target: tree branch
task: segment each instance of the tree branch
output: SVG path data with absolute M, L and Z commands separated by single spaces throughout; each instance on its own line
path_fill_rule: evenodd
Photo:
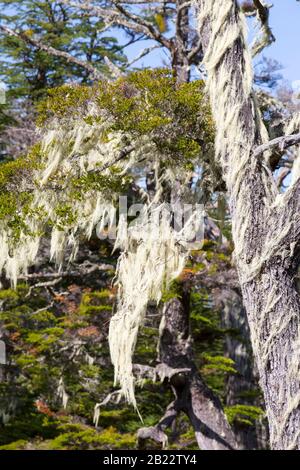
M 194 362 L 191 346 L 189 323 L 189 298 L 187 293 L 183 293 L 182 299 L 175 298 L 166 303 L 161 324 L 159 350 L 159 358 L 162 368 L 168 371 L 177 370 L 175 374 L 171 373 L 169 380 L 175 395 L 176 412 L 181 411 L 187 414 L 194 428 L 197 441 L 201 450 L 232 450 L 237 448 L 235 437 L 226 419 L 219 401 L 210 389 L 204 383 Z
M 49 304 L 48 305 L 37 310 L 30 313 L 30 315 L 35 315 L 43 311 L 45 311 L 53 307 L 54 302 L 53 302 Z
M 147 55 L 154 50 L 162 47 L 161 44 L 157 44 L 159 45 L 153 45 L 146 48 L 141 51 L 135 58 L 130 61 L 127 65 L 130 66 L 134 63 L 136 62 Z
M 282 136 L 274 139 L 265 144 L 258 146 L 253 152 L 253 156 L 257 158 L 258 157 L 266 151 L 277 147 L 282 151 L 294 145 L 298 145 L 300 142 L 300 133 L 296 134 L 294 134 L 287 136 Z
M 276 184 L 278 188 L 281 188 L 285 179 L 291 172 L 290 168 L 288 168 L 282 167 L 276 180 Z
M 177 417 L 179 412 L 177 401 L 175 400 L 168 406 L 164 415 L 156 426 L 140 428 L 137 433 L 138 443 L 138 448 L 141 449 L 145 447 L 145 441 L 150 439 L 156 442 L 162 446 L 162 449 L 165 449 L 168 443 L 168 437 L 165 433 L 164 430 L 172 426 L 173 423 Z
M 147 35 L 149 35 L 154 39 L 160 43 L 162 45 L 168 48 L 170 48 L 170 41 L 166 39 L 152 23 L 146 20 L 145 20 L 140 16 L 134 14 L 125 9 L 120 3 L 119 0 L 111 0 L 120 13 L 130 20 L 139 25 L 147 30 Z
M 113 77 L 118 78 L 122 77 L 124 74 L 121 69 L 114 64 L 109 58 L 110 57 L 104 56 L 104 60 L 110 71 Z
M 44 51 L 53 56 L 61 58 L 65 60 L 69 63 L 75 64 L 83 68 L 89 72 L 93 78 L 97 80 L 106 79 L 106 77 L 96 68 L 90 63 L 79 59 L 64 51 L 59 50 L 52 47 L 44 44 L 40 41 L 28 36 L 25 32 L 20 31 L 18 32 L 13 30 L 7 26 L 3 25 L 0 25 L 0 30 L 6 34 L 10 36 L 15 38 L 20 39 L 27 44 L 35 47 L 40 50 Z
M 282 241 L 281 247 L 283 253 L 285 249 L 290 254 L 290 258 L 293 262 L 294 268 L 298 270 L 300 258 L 300 176 L 288 189 L 286 192 L 280 195 L 280 200 L 279 211 L 280 219 L 289 225 L 289 231 Z
M 300 432 L 294 432 L 299 429 L 300 415 L 299 401 L 300 387 L 298 378 L 294 371 L 299 368 L 299 355 L 298 351 L 300 307 L 295 279 L 297 265 L 294 254 L 300 241 L 299 178 L 286 193 L 280 195 L 274 183 L 273 175 L 254 156 L 255 149 L 259 148 L 258 155 L 264 150 L 261 121 L 253 97 L 251 67 L 244 27 L 241 21 L 238 0 L 222 0 L 215 2 L 208 0 L 197 0 L 199 11 L 198 21 L 204 49 L 212 111 L 216 124 L 216 152 L 221 163 L 229 194 L 229 204 L 232 220 L 232 231 L 235 248 L 235 259 L 251 333 L 251 338 L 265 401 L 270 430 L 270 448 L 291 450 L 300 448 Z M 284 147 L 291 137 L 286 136 Z M 291 242 L 288 247 L 288 237 Z
M 271 7 L 265 5 L 261 3 L 261 0 L 253 0 L 253 3 L 257 11 L 257 15 L 260 22 L 261 23 L 262 37 L 257 40 L 254 45 L 252 51 L 253 56 L 254 56 L 261 52 L 264 48 L 268 46 L 276 40 L 269 25 L 269 8 Z
M 116 268 L 112 265 L 106 264 L 93 265 L 87 266 L 78 266 L 83 269 L 76 270 L 64 271 L 59 272 L 33 273 L 25 275 L 19 277 L 20 280 L 29 280 L 50 279 L 59 279 L 69 277 L 81 277 L 84 275 L 88 275 L 93 273 L 97 271 L 104 271 L 113 270 Z M 44 282 L 43 285 L 47 285 Z
M 106 22 L 108 22 L 112 25 L 116 25 L 121 26 L 137 33 L 141 33 L 146 36 L 159 42 L 160 44 L 169 49 L 171 48 L 171 41 L 165 38 L 153 24 L 137 15 L 128 11 L 121 5 L 126 2 L 119 2 L 115 0 L 111 0 L 116 9 L 99 7 L 101 6 L 92 5 L 86 2 L 82 3 L 74 2 L 71 0 L 59 0 L 60 2 L 82 10 L 88 11 L 92 15 L 100 17 Z
M 25 297 L 26 298 L 30 297 L 31 294 L 34 289 L 41 287 L 46 287 L 44 288 L 51 287 L 52 287 L 60 282 L 62 278 L 60 276 L 49 281 L 42 282 L 38 282 L 38 283 L 31 286 L 30 287 L 28 292 Z
M 87 172 L 88 174 L 95 173 L 99 173 L 104 171 L 124 158 L 130 154 L 135 148 L 134 146 L 128 146 L 130 147 L 126 147 L 120 151 L 116 158 L 109 162 L 108 162 L 101 167 L 99 168 L 95 168 Z
M 193 60 L 198 54 L 201 50 L 202 46 L 201 38 L 199 38 L 197 44 L 192 48 L 188 54 L 188 59 L 189 63 L 192 63 Z

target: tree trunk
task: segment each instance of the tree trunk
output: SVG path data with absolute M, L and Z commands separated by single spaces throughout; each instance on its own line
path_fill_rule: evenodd
M 150 438 L 157 441 L 164 443 L 167 439 L 163 431 L 172 424 L 178 413 L 183 412 L 187 415 L 195 431 L 196 440 L 201 450 L 233 450 L 238 449 L 234 434 L 230 427 L 223 411 L 220 401 L 206 385 L 203 381 L 194 362 L 193 358 L 189 325 L 189 297 L 188 293 L 183 293 L 182 298 L 171 299 L 165 306 L 160 329 L 159 356 L 160 365 L 156 368 L 161 371 L 161 375 L 168 378 L 175 396 L 174 402 L 169 406 L 165 415 L 156 427 L 139 429 L 138 436 L 140 442 Z
M 190 81 L 190 65 L 188 59 L 189 35 L 190 28 L 189 27 L 189 12 L 190 6 L 182 7 L 186 2 L 186 0 L 176 0 L 176 10 L 177 14 L 176 23 L 176 33 L 174 42 L 172 46 L 172 70 L 174 71 L 177 83 L 186 83 Z
M 295 181 L 285 194 L 279 194 L 267 159 L 253 155 L 255 148 L 268 140 L 253 96 L 251 58 L 247 48 L 243 20 L 236 0 L 197 0 L 199 26 L 205 56 L 204 60 L 208 74 L 208 84 L 212 109 L 216 124 L 216 156 L 222 168 L 229 195 L 236 263 L 245 307 L 247 312 L 253 348 L 255 354 L 269 422 L 271 447 L 275 449 L 300 449 L 299 319 L 300 313 L 300 303 L 295 281 L 296 269 L 299 263 L 300 239 L 300 177 Z
M 228 376 L 226 386 L 226 406 L 243 405 L 248 405 L 260 407 L 264 406 L 262 398 L 255 392 L 258 392 L 258 371 L 253 357 L 252 350 L 249 327 L 246 313 L 242 301 L 241 293 L 229 287 L 219 289 L 218 296 L 222 303 L 221 311 L 222 313 L 222 323 L 223 327 L 229 330 L 233 330 L 234 334 L 230 333 L 226 335 L 225 350 L 228 357 L 234 361 L 237 374 Z M 238 444 L 241 449 L 250 450 L 266 449 L 268 445 L 268 432 L 265 420 L 261 420 L 251 426 L 239 423 L 233 423 L 233 427 Z
M 263 390 L 266 404 L 270 430 L 271 442 L 274 449 L 300 449 L 300 405 L 299 356 L 299 322 L 300 314 L 299 295 L 295 287 L 295 272 L 282 266 L 282 261 L 280 257 L 277 261 L 273 260 L 263 269 L 260 280 L 247 283 L 242 286 L 244 300 L 247 310 L 252 336 L 253 346 L 256 353 L 261 385 Z

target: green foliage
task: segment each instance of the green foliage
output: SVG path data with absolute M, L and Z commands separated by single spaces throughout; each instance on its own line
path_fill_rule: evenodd
M 13 289 L 3 289 L 5 290 L 0 290 L 0 300 L 11 301 L 17 300 L 18 299 L 18 295 L 16 291 Z
M 85 197 L 86 192 L 93 190 L 98 191 L 111 191 L 119 194 L 127 191 L 129 185 L 131 181 L 131 178 L 127 176 L 127 177 L 121 174 L 112 167 L 110 169 L 110 175 L 103 175 L 99 172 L 96 171 L 80 177 L 78 178 L 73 178 L 71 182 L 72 189 L 72 193 L 79 200 Z M 98 163 L 101 165 L 101 162 Z
M 24 449 L 27 443 L 27 441 L 25 440 L 19 439 L 21 440 L 18 440 L 6 445 L 0 446 L 0 450 L 19 450 Z
M 125 140 L 131 143 L 137 138 L 147 136 L 161 156 L 161 168 L 179 166 L 191 170 L 208 151 L 212 144 L 214 131 L 209 105 L 205 94 L 203 81 L 178 85 L 169 70 L 160 69 L 134 72 L 113 82 L 103 81 L 93 86 L 65 85 L 49 90 L 48 95 L 38 106 L 39 114 L 38 122 L 42 126 L 46 126 L 48 121 L 54 118 L 62 121 L 62 125 L 81 116 L 91 125 L 104 119 L 111 124 L 105 132 L 99 134 L 99 142 L 108 140 L 110 131 L 122 132 Z M 125 175 L 116 167 L 112 166 L 105 175 L 96 171 L 80 176 L 63 174 L 58 170 L 49 180 L 49 189 L 53 187 L 59 196 L 53 198 L 53 215 L 50 220 L 44 206 L 32 208 L 33 191 L 39 183 L 37 170 L 42 170 L 42 163 L 46 156 L 41 154 L 41 144 L 36 144 L 30 151 L 28 156 L 0 165 L 0 188 L 4 188 L 0 195 L 0 219 L 4 220 L 10 230 L 12 244 L 18 241 L 22 233 L 31 236 L 40 235 L 29 230 L 26 219 L 30 217 L 38 221 L 39 232 L 45 232 L 48 226 L 54 226 L 62 231 L 75 225 L 80 215 L 74 209 L 74 201 L 82 201 L 96 191 L 108 192 L 116 198 L 119 193 L 128 193 L 133 175 Z M 98 113 L 90 114 L 88 105 L 91 101 L 98 106 Z M 101 170 L 102 161 L 98 161 Z
M 170 71 L 157 69 L 133 73 L 112 83 L 101 83 L 100 92 L 97 100 L 100 107 L 108 111 L 113 117 L 112 130 L 128 132 L 134 136 L 145 135 L 150 135 L 159 150 L 169 156 L 170 160 L 183 158 L 188 160 L 200 156 L 202 152 L 202 147 L 212 142 L 214 130 L 209 106 L 204 91 L 204 81 L 197 81 L 176 86 L 176 82 Z
M 236 405 L 232 406 L 225 407 L 225 413 L 229 422 L 229 423 L 233 424 L 235 422 L 246 425 L 251 426 L 258 420 L 264 416 L 264 411 L 259 407 L 248 405 Z
M 4 160 L 19 157 L 20 147 L 17 143 L 20 139 L 23 149 L 29 141 L 21 135 L 16 139 L 5 131 L 11 126 L 23 128 L 23 133 L 28 126 L 30 136 L 35 117 L 34 105 L 47 95 L 47 90 L 68 83 L 91 84 L 91 74 L 84 68 L 62 57 L 55 56 L 17 37 L 13 37 L 0 30 L 0 80 L 5 83 L 7 105 L 0 105 L 0 128 L 2 135 L 0 146 L 0 159 Z M 106 75 L 111 73 L 104 61 L 105 56 L 118 66 L 122 67 L 126 59 L 116 37 L 102 32 L 104 24 L 101 18 L 82 15 L 72 7 L 50 0 L 28 0 L 24 1 L 14 0 L 0 0 L 1 22 L 13 30 L 23 32 L 24 37 L 36 41 L 88 63 L 92 63 L 94 67 Z
M 38 126 L 42 126 L 50 117 L 55 116 L 61 119 L 71 114 L 69 113 L 75 113 L 75 116 L 82 111 L 82 107 L 86 106 L 91 97 L 93 96 L 94 88 L 90 86 L 78 85 L 63 85 L 60 87 L 53 88 L 47 90 L 47 94 L 44 100 L 39 101 L 36 107 L 38 112 L 37 123 Z
M 0 292 L 3 308 L 0 319 L 11 349 L 9 371 L 10 380 L 1 386 L 0 401 L 5 406 L 12 401 L 16 404 L 16 414 L 9 424 L 0 429 L 0 441 L 3 449 L 16 449 L 25 447 L 29 441 L 36 448 L 61 449 L 129 449 L 135 447 L 135 432 L 142 425 L 134 410 L 122 404 L 109 404 L 101 411 L 100 428 L 95 431 L 91 421 L 95 403 L 102 400 L 112 390 L 113 372 L 106 339 L 113 308 L 113 292 L 108 289 L 100 290 L 85 289 L 77 304 L 58 295 L 50 312 L 45 298 L 38 289 L 30 299 L 25 298 L 28 288 L 19 284 L 17 292 L 9 290 Z M 190 170 L 205 157 L 213 142 L 214 128 L 202 80 L 177 86 L 171 72 L 164 70 L 148 70 L 133 73 L 114 82 L 105 82 L 92 86 L 65 85 L 50 90 L 45 100 L 38 105 L 38 124 L 44 127 L 53 117 L 65 123 L 71 117 L 83 116 L 87 124 L 92 125 L 104 118 L 110 119 L 111 127 L 99 137 L 99 142 L 108 142 L 110 130 L 125 132 L 130 139 L 148 136 L 162 155 L 162 166 L 181 166 Z M 195 361 L 207 382 L 223 401 L 227 376 L 236 373 L 233 361 L 223 356 L 225 338 L 228 331 L 221 327 L 220 313 L 212 304 L 208 289 L 194 285 L 191 294 L 191 319 L 195 348 Z M 16 189 L 20 179 L 29 181 L 33 170 L 40 164 L 41 152 L 40 146 L 35 146 L 28 157 L 0 166 L 1 209 L 0 218 L 8 218 L 13 235 L 18 238 L 21 230 L 25 232 L 24 217 L 30 210 L 31 192 Z M 71 187 L 72 200 L 86 198 L 90 190 L 99 190 L 119 192 L 128 189 L 130 181 L 112 167 L 108 176 L 95 173 L 66 181 Z M 159 421 L 172 397 L 171 391 L 162 384 L 145 381 L 144 389 L 137 391 L 137 401 L 146 426 L 154 425 Z M 156 320 L 145 323 L 138 340 L 134 359 L 136 363 L 155 364 L 158 335 L 158 325 Z M 216 245 L 207 241 L 202 253 L 203 259 L 191 261 L 190 274 L 203 270 L 209 261 L 211 274 L 230 262 L 229 256 L 215 251 Z M 230 421 L 250 424 L 261 416 L 257 407 L 237 405 L 226 409 Z M 77 215 L 73 210 L 71 203 L 62 197 L 55 209 L 57 227 L 62 229 L 75 223 Z M 180 418 L 177 426 L 182 435 L 170 447 L 195 448 L 194 433 L 185 419 Z M 178 279 L 163 293 L 162 303 L 182 295 L 182 284 Z M 62 410 L 61 400 L 57 395 L 57 387 L 61 377 L 69 398 L 67 410 Z M 95 99 L 99 109 L 99 116 L 90 116 L 87 111 L 89 102 Z M 60 184 L 60 191 L 63 196 L 65 184 L 64 175 L 50 181 Z M 45 93 L 43 87 L 37 88 L 36 98 Z M 161 17 L 155 19 L 160 28 L 164 27 Z M 57 75 L 51 86 L 61 81 Z
M 197 361 L 200 370 L 207 383 L 223 402 L 225 398 L 225 385 L 228 374 L 236 373 L 233 361 L 224 357 L 224 344 L 227 332 L 221 325 L 220 312 L 214 308 L 208 291 L 204 288 L 192 289 L 191 296 L 191 321 Z
M 7 382 L 3 382 L 0 388 L 0 404 L 3 408 L 14 399 L 16 404 L 16 414 L 7 425 L 0 427 L 0 449 L 20 449 L 24 448 L 45 449 L 128 449 L 136 447 L 136 430 L 141 427 L 141 422 L 135 411 L 123 403 L 117 404 L 111 403 L 101 409 L 99 429 L 92 427 L 92 419 L 95 403 L 106 396 L 111 390 L 113 379 L 113 369 L 109 359 L 107 340 L 107 330 L 114 298 L 113 292 L 109 289 L 96 290 L 86 289 L 76 308 L 64 298 L 56 300 L 61 303 L 60 309 L 38 311 L 46 304 L 42 292 L 37 289 L 29 299 L 25 297 L 28 290 L 28 286 L 20 284 L 16 291 L 9 289 L 1 291 L 3 310 L 0 314 L 0 321 L 10 342 L 10 362 L 9 371 L 14 380 Z M 145 426 L 152 426 L 158 422 L 172 398 L 172 393 L 164 384 L 145 381 L 143 388 L 137 390 L 137 398 Z M 155 358 L 158 335 L 159 317 L 153 321 L 148 322 L 142 329 L 136 351 L 135 362 L 149 364 Z M 193 435 L 187 422 L 179 420 L 178 427 L 184 435 L 182 443 L 189 448 L 195 446 Z M 62 375 L 69 398 L 67 410 L 62 410 L 62 405 L 56 394 L 58 381 Z M 83 344 L 83 351 L 72 358 L 72 347 L 79 339 Z M 87 363 L 86 354 L 97 359 L 94 363 Z M 72 293 L 76 290 L 74 286 L 66 287 Z M 88 384 L 88 389 L 83 388 L 83 384 Z M 71 419 L 75 415 L 76 425 Z
M 9 450 L 8 446 L 11 446 L 11 449 L 16 448 L 23 448 L 28 441 L 33 438 L 46 439 L 54 439 L 58 434 L 57 428 L 60 423 L 59 420 L 41 413 L 37 413 L 28 400 L 24 401 L 24 407 L 21 414 L 4 426 L 0 426 L 0 444 L 1 442 L 0 450 Z
M 83 294 L 82 298 L 81 303 L 78 310 L 78 314 L 84 316 L 91 315 L 106 314 L 110 314 L 112 310 L 112 297 L 111 292 L 109 295 L 109 291 L 105 290 L 101 292 L 88 292 Z
M 19 239 L 21 232 L 29 235 L 31 234 L 25 222 L 26 216 L 37 216 L 41 213 L 38 208 L 33 210 L 31 206 L 32 198 L 32 189 L 34 185 L 32 177 L 34 170 L 38 168 L 40 164 L 40 145 L 36 144 L 31 150 L 27 156 L 13 161 L 4 162 L 0 164 L 0 220 L 5 220 L 8 228 L 11 230 L 11 237 L 12 241 Z
M 176 81 L 169 70 L 161 69 L 134 72 L 113 82 L 107 82 L 103 81 L 91 88 L 65 85 L 49 91 L 48 96 L 39 106 L 39 125 L 43 125 L 47 120 L 53 117 L 64 118 L 84 112 L 86 103 L 93 98 L 99 107 L 99 115 L 91 116 L 84 113 L 86 122 L 92 125 L 94 121 L 102 120 L 105 112 L 105 119 L 111 118 L 110 131 L 121 131 L 135 138 L 146 135 L 151 138 L 159 151 L 166 156 L 168 164 L 183 163 L 187 165 L 207 151 L 214 139 L 214 127 L 207 98 L 204 91 L 204 82 L 200 80 L 194 82 L 176 85 Z M 104 142 L 108 137 L 107 131 L 101 138 Z
M 181 293 L 182 287 L 178 281 L 174 279 L 168 288 L 167 288 L 163 290 L 162 295 L 161 301 L 164 303 L 165 303 L 169 300 L 173 299 L 174 298 L 181 298 L 182 292 Z
M 136 438 L 131 434 L 120 434 L 117 429 L 111 426 L 100 432 L 98 432 L 94 429 L 88 428 L 78 425 L 65 425 L 60 427 L 62 431 L 69 429 L 69 432 L 65 432 L 61 434 L 49 444 L 49 450 L 95 450 L 100 448 L 105 449 L 131 449 L 135 447 L 136 443 Z
M 108 71 L 103 59 L 105 55 L 121 66 L 125 59 L 115 37 L 105 35 L 100 32 L 104 25 L 101 19 L 88 17 L 77 12 L 74 8 L 51 1 L 42 0 L 38 2 L 31 0 L 24 2 L 13 0 L 1 0 L 0 4 L 2 11 L 2 21 L 14 30 L 20 29 L 30 38 L 40 41 L 47 46 L 63 51 L 92 63 L 103 72 Z M 0 50 L 1 54 L 0 67 L 0 77 L 9 87 L 8 96 L 13 98 L 28 97 L 32 100 L 37 100 L 44 95 L 47 89 L 60 85 L 70 80 L 85 83 L 89 82 L 89 75 L 85 69 L 63 58 L 55 57 L 17 38 L 8 36 L 3 33 L 0 36 Z
M 73 225 L 77 218 L 76 215 L 77 215 L 71 205 L 67 203 L 60 203 L 55 209 L 55 213 L 57 217 L 57 221 L 55 223 L 56 227 L 60 230 L 64 231 L 65 227 Z
M 99 290 L 83 289 L 75 306 L 65 295 L 58 296 L 55 309 L 38 311 L 46 305 L 41 291 L 35 290 L 34 295 L 26 299 L 28 286 L 20 284 L 16 292 L 10 289 L 0 291 L 0 299 L 3 303 L 3 310 L 0 314 L 0 322 L 10 342 L 11 354 L 10 374 L 14 379 L 0 386 L 0 404 L 4 409 L 8 399 L 17 402 L 16 415 L 5 427 L 0 428 L 0 449 L 19 449 L 23 448 L 46 449 L 128 449 L 136 447 L 136 430 L 142 426 L 139 418 L 133 409 L 122 402 L 118 404 L 112 402 L 102 407 L 98 430 L 92 426 L 92 417 L 95 403 L 101 401 L 112 391 L 113 369 L 110 362 L 107 341 L 108 326 L 112 311 L 114 291 L 108 288 Z M 191 291 L 191 324 L 194 341 L 195 361 L 205 380 L 224 403 L 227 377 L 236 373 L 234 362 L 224 356 L 224 341 L 229 331 L 222 328 L 220 313 L 212 304 L 209 291 L 196 285 Z M 173 398 L 171 390 L 165 385 L 147 380 L 141 389 L 137 389 L 137 401 L 145 426 L 153 426 L 158 422 Z M 160 317 L 150 315 L 140 333 L 133 362 L 155 366 Z M 194 433 L 186 417 L 182 416 L 177 421 L 177 435 L 169 434 L 170 449 L 197 449 Z M 249 426 L 264 415 L 262 410 L 255 406 L 240 404 L 225 408 L 230 422 Z M 205 249 L 193 253 L 190 262 L 191 271 L 200 264 L 204 255 L 209 262 L 223 264 L 229 261 L 222 256 L 211 256 L 212 245 L 206 244 Z M 182 295 L 182 282 L 179 278 L 164 292 L 163 302 Z M 69 397 L 67 409 L 63 411 L 61 401 L 56 395 L 58 380 L 63 377 L 65 389 Z M 69 291 L 71 300 L 78 290 L 78 286 L 65 284 L 61 291 Z M 240 396 L 241 401 L 257 398 L 257 391 L 247 391 L 247 397 Z M 72 358 L 73 348 L 80 340 L 83 350 Z M 86 354 L 95 359 L 92 363 L 87 361 Z
M 203 353 L 202 356 L 205 362 L 205 368 L 206 370 L 210 369 L 218 371 L 226 372 L 231 373 L 235 373 L 237 372 L 234 366 L 234 362 L 232 359 L 222 356 L 211 356 L 211 355 L 207 353 Z

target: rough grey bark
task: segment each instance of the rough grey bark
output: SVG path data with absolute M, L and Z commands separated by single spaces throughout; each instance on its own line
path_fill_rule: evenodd
M 258 391 L 258 380 L 256 367 L 253 359 L 249 327 L 246 314 L 239 289 L 227 288 L 224 287 L 219 289 L 218 296 L 222 303 L 222 321 L 223 327 L 234 332 L 235 334 L 230 333 L 226 335 L 225 347 L 226 355 L 234 361 L 237 374 L 228 376 L 226 387 L 226 405 L 231 406 L 239 404 L 246 405 L 263 406 L 261 396 L 253 394 Z M 241 449 L 249 450 L 266 449 L 268 445 L 268 435 L 265 420 L 257 422 L 251 426 L 238 423 L 234 423 L 233 427 L 238 444 Z
M 172 45 L 171 49 L 172 63 L 172 69 L 174 70 L 177 82 L 178 83 L 187 83 L 190 79 L 190 64 L 188 58 L 189 36 L 190 29 L 189 22 L 189 14 L 190 6 L 183 6 L 187 4 L 186 0 L 176 0 L 176 10 L 177 15 L 175 29 L 176 27 L 175 36 Z
M 274 188 L 274 181 L 266 161 L 254 156 L 255 148 L 263 143 L 262 135 L 253 94 L 245 92 L 245 83 L 249 78 L 245 41 L 242 35 L 238 3 L 234 0 L 220 0 L 213 2 L 206 0 L 197 0 L 196 4 L 199 10 L 199 25 L 204 51 L 211 51 L 217 41 L 221 42 L 227 36 L 227 41 L 215 56 L 208 71 L 212 108 L 216 121 L 218 144 L 224 147 L 220 159 L 229 195 L 238 273 L 249 324 L 269 421 L 271 445 L 273 449 L 300 449 L 300 392 L 299 369 L 299 327 L 300 303 L 295 281 L 300 254 L 300 179 L 281 197 Z M 228 122 L 230 115 L 238 125 L 236 135 L 225 134 L 223 123 Z M 222 81 L 222 88 L 214 95 L 213 86 Z M 216 5 L 221 9 L 218 15 Z M 216 32 L 216 24 L 221 25 Z
M 219 400 L 206 385 L 203 381 L 194 362 L 193 357 L 189 325 L 189 297 L 186 292 L 181 299 L 175 298 L 170 300 L 165 306 L 160 330 L 159 359 L 160 365 L 156 368 L 161 371 L 161 375 L 168 378 L 176 399 L 168 407 L 164 416 L 158 425 L 154 427 L 140 429 L 138 433 L 140 448 L 146 439 L 151 439 L 165 445 L 167 440 L 164 430 L 172 425 L 180 411 L 187 415 L 195 431 L 196 440 L 201 450 L 233 450 L 238 449 L 234 434 L 228 423 Z

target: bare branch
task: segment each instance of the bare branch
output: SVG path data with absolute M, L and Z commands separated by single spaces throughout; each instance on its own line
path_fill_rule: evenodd
M 69 277 L 81 277 L 84 275 L 88 275 L 94 272 L 99 271 L 104 271 L 113 270 L 116 268 L 112 265 L 108 264 L 99 264 L 86 265 L 84 264 L 80 266 L 78 270 L 74 270 L 57 272 L 50 272 L 42 273 L 44 272 L 35 273 L 24 275 L 19 277 L 20 280 L 29 280 L 50 279 L 59 279 Z M 39 284 L 45 286 L 45 283 Z
M 98 426 L 100 415 L 100 410 L 101 406 L 105 406 L 107 404 L 112 401 L 115 403 L 119 403 L 120 399 L 121 401 L 122 395 L 121 390 L 116 390 L 107 395 L 103 401 L 101 402 L 96 404 L 94 408 L 94 417 L 93 421 L 95 425 L 96 429 Z
M 130 66 L 134 63 L 141 59 L 142 58 L 147 55 L 154 50 L 162 47 L 161 44 L 157 44 L 159 45 L 153 45 L 142 50 L 139 55 L 129 62 L 127 65 Z
M 46 306 L 35 311 L 30 313 L 30 315 L 35 315 L 39 313 L 47 310 L 53 307 L 54 302 L 51 303 Z
M 104 60 L 110 71 L 113 77 L 119 78 L 120 77 L 124 75 L 124 74 L 121 69 L 114 64 L 106 55 L 104 58 Z
M 289 168 L 282 167 L 280 172 L 276 180 L 276 184 L 278 188 L 282 188 L 281 187 L 286 177 L 291 173 L 291 169 Z
M 31 294 L 34 289 L 42 287 L 52 287 L 60 282 L 62 278 L 60 277 L 56 277 L 58 278 L 55 278 L 50 281 L 40 282 L 31 286 L 30 287 L 28 292 L 25 297 L 26 298 L 30 297 Z
M 261 0 L 253 0 L 253 3 L 257 11 L 260 20 L 263 24 L 267 22 L 269 17 L 269 7 L 261 3 Z
M 188 60 L 190 64 L 194 58 L 201 50 L 202 45 L 201 41 L 200 37 L 195 47 L 194 46 L 188 54 Z
M 254 150 L 253 155 L 254 157 L 258 157 L 266 151 L 277 147 L 282 151 L 294 145 L 298 145 L 300 142 L 300 133 L 296 134 L 294 134 L 287 136 L 282 136 L 274 139 L 265 144 L 259 146 Z
M 159 42 L 160 44 L 169 49 L 171 48 L 171 41 L 165 38 L 152 23 L 129 11 L 122 6 L 122 2 L 111 0 L 116 9 L 110 8 L 105 8 L 91 4 L 87 2 L 80 3 L 69 0 L 59 0 L 60 2 L 82 10 L 88 11 L 92 15 L 101 17 L 106 22 L 110 23 L 111 25 L 115 25 L 123 27 L 137 33 L 141 33 L 146 36 Z
M 130 154 L 135 148 L 134 146 L 130 146 L 123 149 L 122 149 L 116 158 L 109 162 L 108 162 L 101 167 L 99 168 L 95 168 L 87 172 L 88 174 L 95 173 L 99 173 L 104 171 L 124 158 Z
M 177 417 L 180 410 L 175 399 L 175 401 L 168 406 L 164 415 L 156 426 L 140 428 L 137 433 L 138 443 L 138 448 L 140 449 L 144 447 L 145 441 L 150 439 L 157 443 L 161 445 L 162 449 L 165 449 L 168 443 L 168 437 L 163 430 L 170 428 L 174 421 Z
M 147 34 L 164 46 L 168 48 L 172 47 L 170 41 L 166 39 L 152 23 L 146 20 L 139 16 L 132 13 L 127 10 L 122 6 L 120 4 L 119 0 L 112 0 L 112 2 L 122 15 L 123 15 L 130 20 L 144 28 L 148 31 Z
M 298 267 L 300 258 L 300 176 L 295 182 L 291 184 L 287 190 L 281 196 L 281 204 L 279 207 L 279 215 L 280 219 L 289 223 L 289 230 L 287 234 L 284 238 L 281 243 L 282 250 L 284 253 L 284 249 L 288 250 L 291 254 L 291 259 L 293 260 L 297 271 Z
M 252 55 L 254 56 L 261 52 L 263 49 L 271 44 L 276 40 L 269 25 L 269 8 L 273 5 L 267 6 L 269 5 L 262 4 L 261 0 L 253 0 L 253 3 L 257 11 L 257 17 L 261 25 L 262 36 L 256 41 L 252 49 Z
M 140 381 L 144 379 L 149 379 L 155 381 L 156 377 L 156 370 L 154 367 L 146 365 L 140 364 L 133 364 L 133 371 L 137 381 Z

